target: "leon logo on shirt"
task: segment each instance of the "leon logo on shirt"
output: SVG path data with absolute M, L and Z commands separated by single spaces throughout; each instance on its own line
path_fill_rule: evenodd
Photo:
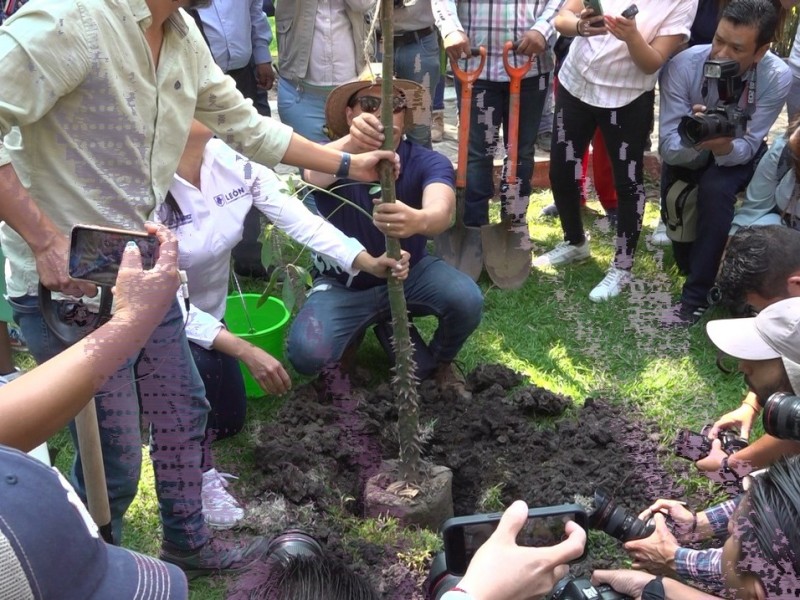
M 246 191 L 245 187 L 239 187 L 231 190 L 224 194 L 215 195 L 214 200 L 217 205 L 221 207 L 226 205 L 237 200 L 245 195 Z

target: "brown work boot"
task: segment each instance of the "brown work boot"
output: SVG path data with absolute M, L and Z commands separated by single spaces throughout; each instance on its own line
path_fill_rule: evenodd
M 444 133 L 444 111 L 442 110 L 432 111 L 431 134 L 431 141 L 434 143 L 438 143 L 442 142 Z
M 472 399 L 472 394 L 468 389 L 464 376 L 458 367 L 453 363 L 440 363 L 435 373 L 435 380 L 441 394 L 453 394 L 458 400 L 468 401 Z

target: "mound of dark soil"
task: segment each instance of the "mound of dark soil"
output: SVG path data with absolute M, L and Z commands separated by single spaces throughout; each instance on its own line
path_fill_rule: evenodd
M 571 399 L 534 386 L 520 387 L 522 376 L 500 365 L 481 365 L 468 376 L 475 395 L 468 405 L 438 391 L 431 382 L 420 385 L 420 411 L 426 457 L 431 463 L 449 466 L 454 471 L 453 492 L 456 515 L 480 512 L 481 498 L 492 489 L 505 505 L 520 497 L 535 507 L 574 501 L 577 495 L 591 497 L 600 484 L 613 493 L 620 504 L 638 512 L 657 497 L 679 497 L 682 493 L 659 459 L 659 430 L 634 410 L 591 398 L 576 406 Z M 376 472 L 382 459 L 398 456 L 396 433 L 397 412 L 388 384 L 369 391 L 359 388 L 320 395 L 311 385 L 298 389 L 284 404 L 273 421 L 262 426 L 255 447 L 256 463 L 263 472 L 262 492 L 281 495 L 295 506 L 312 505 L 317 516 L 314 533 L 326 539 L 330 547 L 372 578 L 387 598 L 422 597 L 412 592 L 421 578 L 395 562 L 396 549 L 383 549 L 366 543 L 346 553 L 336 547 L 340 534 L 323 516 L 330 511 L 342 512 L 344 497 L 357 500 L 344 505 L 357 515 L 364 481 Z M 607 565 L 590 557 L 587 568 Z

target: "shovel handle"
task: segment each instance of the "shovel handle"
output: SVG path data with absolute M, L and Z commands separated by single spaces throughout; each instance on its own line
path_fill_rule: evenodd
M 508 165 L 506 182 L 511 185 L 516 184 L 517 174 L 519 122 L 521 83 L 524 76 L 530 70 L 532 62 L 530 58 L 521 66 L 517 67 L 512 65 L 510 61 L 510 53 L 518 46 L 518 42 L 507 41 L 504 46 L 503 53 L 503 63 L 510 80 L 509 116 L 508 147 Z
M 461 85 L 461 104 L 459 114 L 459 134 L 456 179 L 456 188 L 466 188 L 466 181 L 468 150 L 468 141 L 470 125 L 472 89 L 474 84 L 484 69 L 487 54 L 484 45 L 478 48 L 471 51 L 472 56 L 480 56 L 480 62 L 476 69 L 469 71 L 460 68 L 457 61 L 451 59 L 451 66 L 455 77 Z

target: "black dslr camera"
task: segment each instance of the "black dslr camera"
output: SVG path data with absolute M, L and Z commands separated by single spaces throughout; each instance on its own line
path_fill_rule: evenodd
M 712 425 L 707 425 L 698 433 L 687 430 L 680 430 L 673 444 L 675 456 L 696 462 L 708 456 L 712 446 L 712 440 L 707 437 Z M 736 430 L 723 430 L 718 434 L 722 449 L 728 456 L 749 446 L 747 440 L 741 437 Z
M 556 584 L 551 593 L 547 596 L 547 600 L 633 600 L 630 596 L 619 593 L 610 586 L 606 584 L 602 584 L 594 587 L 589 580 L 585 578 L 577 578 L 571 575 L 567 575 Z
M 686 116 L 681 119 L 678 130 L 681 141 L 685 146 L 694 146 L 704 141 L 722 137 L 732 137 L 739 138 L 744 136 L 750 115 L 743 109 L 739 107 L 739 99 L 743 90 L 743 82 L 739 74 L 740 66 L 737 61 L 712 59 L 705 62 L 703 68 L 703 74 L 706 81 L 716 82 L 719 99 L 717 106 L 707 108 L 703 114 Z
M 595 492 L 593 503 L 593 509 L 589 515 L 589 526 L 593 529 L 602 531 L 624 543 L 633 540 L 649 537 L 655 530 L 655 522 L 653 518 L 645 522 L 640 519 L 629 510 L 618 505 L 610 493 L 604 487 L 598 487 Z M 566 599 L 573 596 L 565 596 Z
M 788 393 L 778 392 L 771 395 L 765 404 L 763 412 L 763 423 L 765 432 L 777 438 L 800 441 L 800 397 Z

